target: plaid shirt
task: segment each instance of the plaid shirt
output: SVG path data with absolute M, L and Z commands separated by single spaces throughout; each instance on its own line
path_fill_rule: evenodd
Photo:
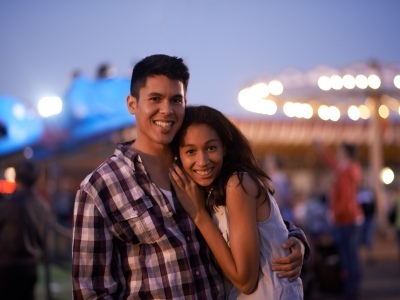
M 74 211 L 73 246 L 73 299 L 224 299 L 224 292 L 222 279 L 212 261 L 210 252 L 201 235 L 174 195 L 175 213 L 168 200 L 149 178 L 138 154 L 130 149 L 131 142 L 118 145 L 113 155 L 83 181 L 76 195 Z

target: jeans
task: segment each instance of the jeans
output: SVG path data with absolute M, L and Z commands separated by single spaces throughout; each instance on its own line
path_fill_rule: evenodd
M 365 217 L 364 222 L 362 225 L 361 240 L 361 245 L 365 245 L 368 249 L 371 249 L 373 244 L 374 226 L 374 218 L 369 216 L 367 217 Z
M 356 299 L 359 293 L 360 284 L 361 278 L 361 269 L 359 255 L 359 244 L 360 226 L 355 224 L 349 224 L 351 225 L 340 226 L 336 226 L 334 234 L 337 245 L 339 250 L 339 254 L 342 268 L 345 272 L 344 287 L 343 293 L 344 292 L 345 299 Z

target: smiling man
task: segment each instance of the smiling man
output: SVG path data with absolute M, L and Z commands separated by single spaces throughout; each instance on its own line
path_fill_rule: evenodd
M 104 299 L 173 299 L 182 298 L 223 299 L 223 289 L 220 275 L 212 265 L 208 249 L 204 243 L 200 243 L 195 234 L 195 227 L 181 207 L 175 204 L 167 172 L 174 161 L 169 145 L 180 126 L 183 120 L 186 101 L 185 96 L 189 78 L 189 71 L 182 59 L 163 55 L 153 55 L 142 60 L 133 68 L 130 94 L 126 100 L 129 112 L 136 116 L 137 137 L 135 141 L 119 144 L 113 155 L 93 172 L 82 182 L 75 201 L 73 239 L 73 294 L 75 299 L 99 298 Z
M 135 64 L 132 74 L 130 93 L 126 101 L 129 112 L 136 116 L 137 137 L 134 141 L 118 144 L 114 154 L 84 179 L 76 195 L 74 213 L 73 240 L 73 299 L 225 299 L 222 279 L 213 262 L 209 249 L 193 223 L 180 204 L 171 186 L 168 175 L 170 167 L 173 163 L 173 156 L 169 145 L 181 125 L 184 118 L 189 71 L 181 58 L 164 55 L 152 55 Z M 283 258 L 281 269 L 287 276 L 299 276 L 303 259 L 304 248 L 298 239 L 290 238 L 287 243 L 295 249 L 290 256 Z

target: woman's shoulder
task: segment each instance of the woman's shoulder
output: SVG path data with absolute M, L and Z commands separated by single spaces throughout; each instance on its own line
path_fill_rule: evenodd
M 229 178 L 227 182 L 227 187 L 232 188 L 245 188 L 243 189 L 255 188 L 257 187 L 257 183 L 255 179 L 253 177 L 252 178 L 248 172 L 234 172 Z

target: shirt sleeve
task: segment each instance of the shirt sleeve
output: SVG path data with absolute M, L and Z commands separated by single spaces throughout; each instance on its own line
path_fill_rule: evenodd
M 79 190 L 76 196 L 74 210 L 73 239 L 72 252 L 72 273 L 73 299 L 113 299 L 112 295 L 116 292 L 118 284 L 112 279 L 119 277 L 114 277 L 111 263 L 113 251 L 113 236 L 106 225 L 103 217 L 94 203 L 93 198 L 84 191 Z
M 284 221 L 284 222 L 289 232 L 289 237 L 293 237 L 297 238 L 301 241 L 302 241 L 305 247 L 304 262 L 308 262 L 310 259 L 311 251 L 309 243 L 307 238 L 303 230 L 295 226 L 292 222 L 285 220 Z

